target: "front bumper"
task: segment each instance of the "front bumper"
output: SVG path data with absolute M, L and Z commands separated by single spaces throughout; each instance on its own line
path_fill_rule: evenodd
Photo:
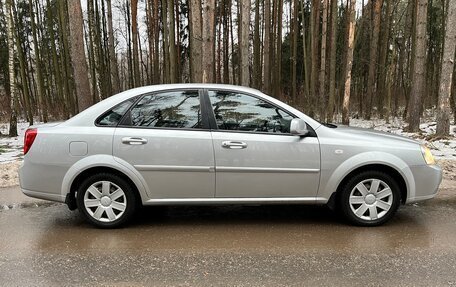
M 421 166 L 415 166 L 410 168 L 412 172 L 414 178 L 415 184 L 415 188 L 414 192 L 410 192 L 406 203 L 412 203 L 429 199 L 433 198 L 437 195 L 439 186 L 442 180 L 442 169 L 437 165 L 425 165 Z

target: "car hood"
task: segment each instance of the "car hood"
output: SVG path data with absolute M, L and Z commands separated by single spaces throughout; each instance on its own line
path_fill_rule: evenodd
M 407 137 L 386 132 L 363 128 L 343 126 L 338 126 L 337 130 L 342 133 L 352 135 L 356 137 L 362 137 L 363 139 L 370 140 L 370 139 L 375 141 L 382 140 L 401 141 L 399 142 L 408 143 L 419 144 L 419 142 L 413 139 Z

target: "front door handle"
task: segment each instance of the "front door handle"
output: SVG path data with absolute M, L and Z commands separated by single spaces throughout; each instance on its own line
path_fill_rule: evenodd
M 243 149 L 247 148 L 247 144 L 245 142 L 233 141 L 226 141 L 222 142 L 222 148 L 235 149 Z
M 135 137 L 126 137 L 122 138 L 122 144 L 137 145 L 142 145 L 147 143 L 148 142 L 147 139 L 143 138 Z

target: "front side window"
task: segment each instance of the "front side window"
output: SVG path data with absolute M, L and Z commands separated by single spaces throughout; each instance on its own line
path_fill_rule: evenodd
M 127 125 L 139 127 L 181 128 L 202 128 L 200 101 L 198 91 L 174 91 L 170 92 L 166 92 L 148 95 L 144 96 L 130 111 L 128 119 Z
M 110 127 L 117 126 L 122 117 L 131 105 L 136 101 L 137 97 L 134 97 L 130 99 L 119 104 L 101 116 L 97 121 L 97 125 Z
M 214 113 L 218 129 L 223 130 L 231 130 L 257 132 L 276 133 L 290 133 L 290 124 L 293 117 L 277 107 L 265 101 L 252 96 L 247 95 L 234 92 L 220 91 L 209 91 L 209 96 Z

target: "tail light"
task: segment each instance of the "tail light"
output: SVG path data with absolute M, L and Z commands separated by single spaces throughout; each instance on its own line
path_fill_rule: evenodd
M 24 144 L 24 156 L 29 151 L 38 133 L 36 128 L 30 128 L 32 129 L 27 129 L 25 133 Z

